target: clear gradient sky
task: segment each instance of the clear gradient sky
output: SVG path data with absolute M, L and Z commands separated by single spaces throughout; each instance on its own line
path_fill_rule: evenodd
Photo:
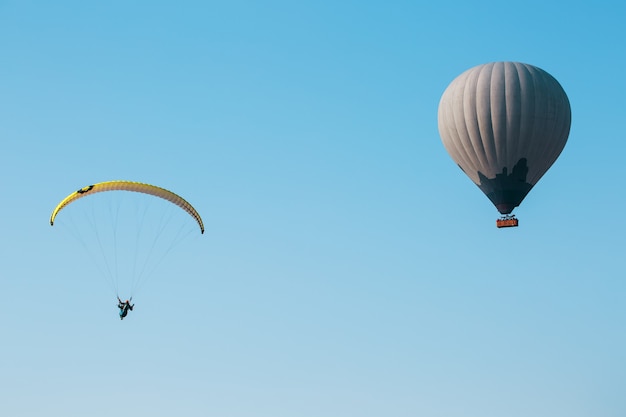
M 132 416 L 303 417 L 622 417 L 626 415 L 626 287 L 624 267 L 624 141 L 626 6 L 621 2 L 479 1 L 111 1 L 107 2 L 0 0 L 0 223 L 0 287 L 4 310 L 0 325 L 0 416 Z M 492 61 L 522 61 L 545 69 L 561 83 L 572 104 L 572 128 L 565 151 L 517 210 L 520 228 L 496 230 L 497 209 L 446 155 L 437 130 L 438 99 L 452 79 L 470 67 Z M 174 190 L 194 204 L 205 220 L 206 233 L 169 257 L 136 300 L 136 311 L 120 323 L 111 292 L 65 235 L 47 222 L 58 200 L 83 185 L 113 179 L 144 181 Z

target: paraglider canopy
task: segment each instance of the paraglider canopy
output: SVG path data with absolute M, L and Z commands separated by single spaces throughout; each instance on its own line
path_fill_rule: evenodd
M 88 195 L 92 195 L 96 193 L 110 191 L 127 191 L 141 193 L 151 195 L 165 199 L 180 207 L 192 216 L 199 225 L 201 233 L 204 233 L 204 226 L 201 218 L 198 212 L 186 200 L 174 193 L 163 188 L 152 185 L 139 182 L 119 180 L 114 181 L 108 181 L 86 186 L 69 195 L 58 204 L 53 211 L 50 218 L 50 225 L 54 225 L 54 221 L 58 213 L 69 204 Z
M 509 215 L 521 202 L 557 159 L 566 144 L 570 129 L 571 115 L 569 100 L 559 82 L 545 71 L 532 65 L 516 62 L 495 62 L 477 66 L 466 71 L 453 80 L 441 97 L 438 112 L 438 125 L 441 138 L 447 152 L 468 177 L 481 189 L 502 215 Z

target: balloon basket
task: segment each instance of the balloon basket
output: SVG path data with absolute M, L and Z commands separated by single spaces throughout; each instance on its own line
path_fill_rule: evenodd
M 514 227 L 518 227 L 518 219 L 513 216 L 505 216 L 501 218 L 496 220 L 496 226 L 499 228 Z

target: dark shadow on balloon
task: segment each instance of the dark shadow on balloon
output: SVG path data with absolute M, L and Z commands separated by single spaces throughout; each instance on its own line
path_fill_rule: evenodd
M 479 171 L 478 174 L 480 181 L 479 187 L 483 192 L 492 202 L 501 214 L 505 215 L 511 213 L 515 207 L 519 206 L 524 198 L 529 193 L 533 186 L 527 182 L 528 167 L 526 158 L 521 158 L 514 166 L 509 175 L 508 172 L 508 167 L 504 167 L 501 174 L 496 174 L 495 178 L 488 178 Z

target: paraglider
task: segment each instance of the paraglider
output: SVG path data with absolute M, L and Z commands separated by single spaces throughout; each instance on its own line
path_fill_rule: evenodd
M 134 306 L 134 304 L 131 305 L 129 300 L 122 302 L 120 298 L 118 296 L 118 302 L 117 306 L 120 311 L 119 312 L 120 319 L 122 320 L 127 316 L 128 312 L 133 310 Z
M 444 147 L 454 161 L 491 201 L 502 216 L 495 224 L 499 227 L 512 227 L 518 225 L 518 221 L 512 213 L 560 155 L 567 141 L 571 122 L 571 110 L 567 95 L 557 80 L 543 70 L 532 65 L 516 62 L 495 62 L 477 66 L 466 71 L 453 80 L 442 95 L 438 110 L 438 128 Z
M 200 215 L 192 205 L 180 196 L 166 189 L 149 184 L 131 181 L 107 181 L 83 187 L 65 197 L 53 210 L 50 219 L 50 225 L 54 225 L 60 212 L 72 207 L 67 215 L 63 215 L 62 228 L 73 234 L 87 251 L 93 264 L 100 268 L 116 296 L 120 319 L 124 319 L 135 305 L 131 303 L 133 294 L 147 279 L 171 250 L 187 237 L 197 232 L 204 233 L 204 226 Z M 126 285 L 131 297 L 125 302 L 119 297 L 120 285 Z M 82 201 L 76 206 L 82 206 L 73 208 L 77 201 Z

